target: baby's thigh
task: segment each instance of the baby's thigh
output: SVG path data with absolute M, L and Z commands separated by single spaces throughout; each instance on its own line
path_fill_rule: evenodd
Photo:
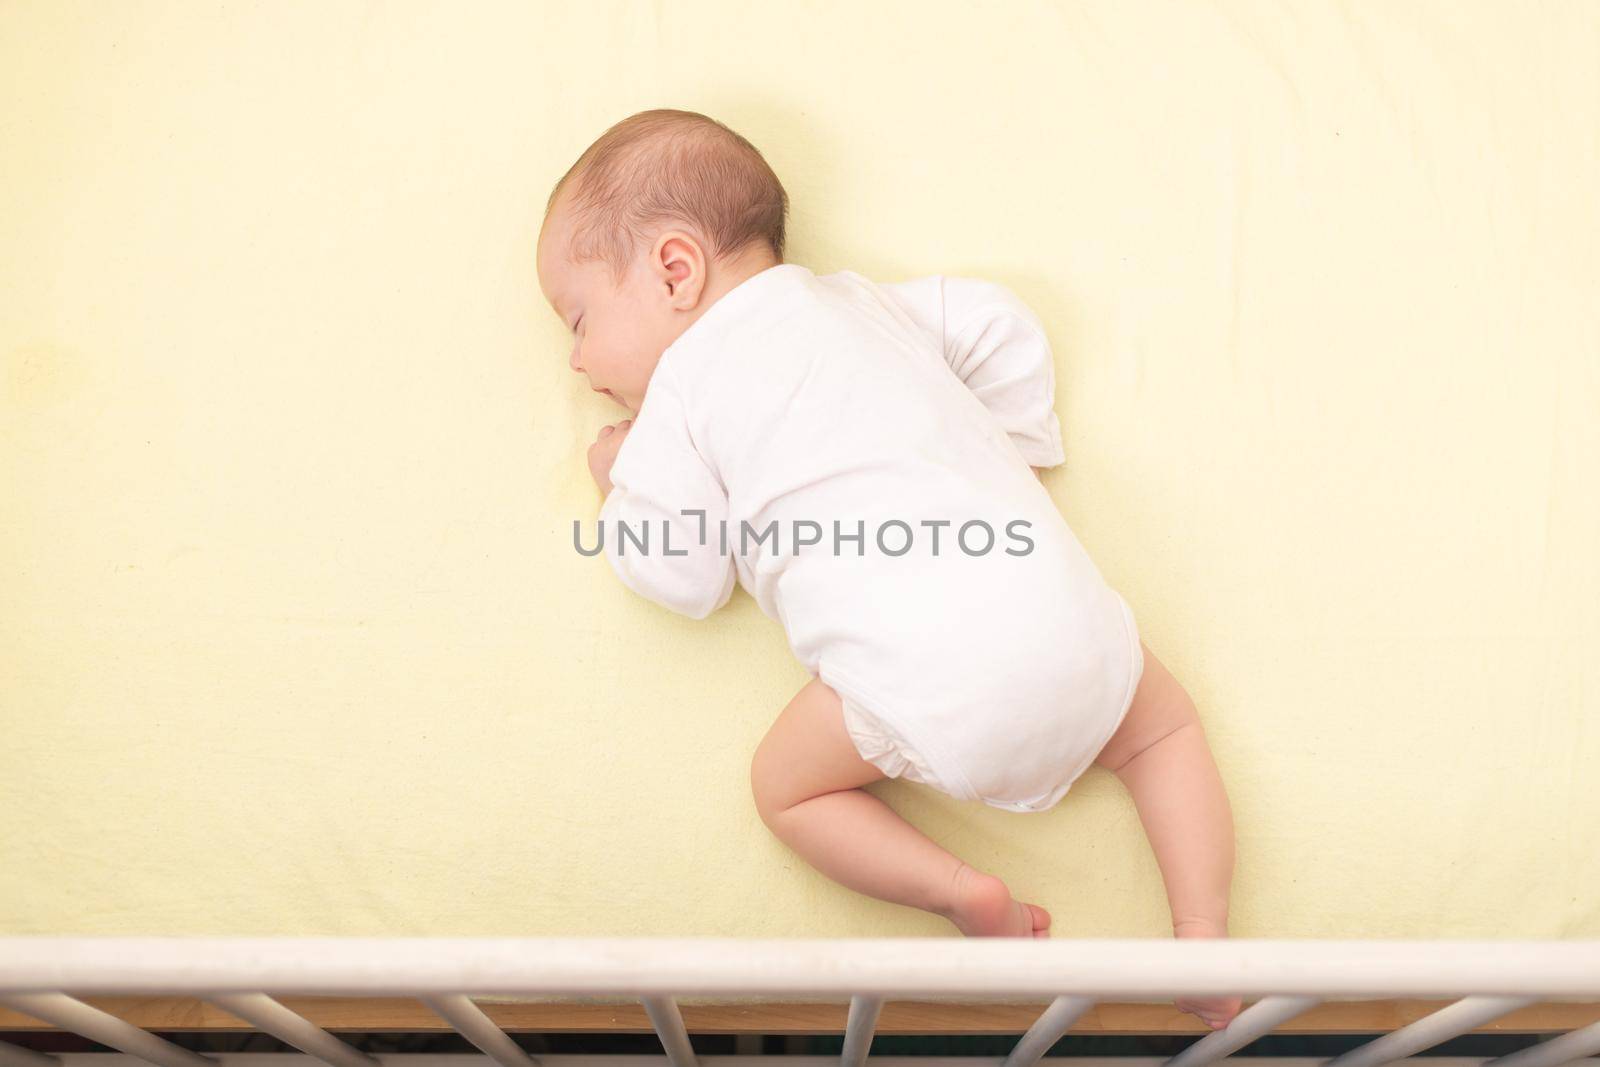
M 751 786 L 763 818 L 821 794 L 860 786 L 886 777 L 879 768 L 861 758 L 845 727 L 841 699 L 832 688 L 815 678 L 804 686 L 780 713 L 756 749 L 751 766 Z
M 1198 721 L 1198 713 L 1188 693 L 1141 640 L 1145 667 L 1127 714 L 1117 730 L 1096 758 L 1095 763 L 1115 772 L 1145 748 L 1190 722 Z

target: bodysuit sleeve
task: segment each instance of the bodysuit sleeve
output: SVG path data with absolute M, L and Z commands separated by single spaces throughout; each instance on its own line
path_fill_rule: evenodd
M 946 362 L 996 418 L 1030 466 L 1051 467 L 1065 462 L 1060 427 L 1054 408 L 1055 378 L 1054 357 L 1040 321 L 1030 308 L 1006 286 L 978 278 L 934 275 L 879 287 L 928 335 L 938 341 Z
M 605 554 L 620 580 L 633 591 L 669 609 L 701 620 L 727 603 L 737 579 L 732 554 L 721 551 L 721 523 L 727 519 L 728 503 L 723 485 L 692 442 L 682 394 L 667 367 L 658 367 L 650 382 L 646 396 L 615 459 L 610 475 L 613 486 L 601 506 L 600 521 Z

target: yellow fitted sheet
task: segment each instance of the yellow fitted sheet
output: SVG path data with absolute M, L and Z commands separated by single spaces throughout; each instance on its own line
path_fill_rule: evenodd
M 549 187 L 605 125 L 649 106 L 687 107 L 722 118 L 761 148 L 790 190 L 792 261 L 892 280 L 941 271 L 1003 280 L 1036 307 L 1055 347 L 1067 461 L 1047 486 L 1158 654 L 1195 695 L 1232 796 L 1239 836 L 1233 931 L 1258 937 L 1600 937 L 1600 551 L 1600 158 L 1600 5 L 1081 3 L 672 4 L 37 3 L 0 5 L 0 437 L 0 933 L 864 936 L 955 933 L 944 921 L 837 887 L 767 833 L 748 797 L 750 752 L 805 674 L 746 594 L 702 624 L 643 602 L 570 542 L 599 506 L 582 457 L 598 426 L 621 415 L 568 370 L 566 334 L 538 295 L 532 249 Z M 1166 936 L 1160 876 L 1121 783 L 1096 768 L 1049 814 L 1016 816 L 893 781 L 871 789 L 949 848 L 1053 911 L 1057 936 Z

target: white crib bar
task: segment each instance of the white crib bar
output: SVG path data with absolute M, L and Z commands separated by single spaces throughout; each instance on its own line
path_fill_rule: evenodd
M 219 1067 L 214 1060 L 183 1048 L 61 992 L 0 994 L 0 1003 L 59 1028 L 82 1035 L 125 1053 L 164 1067 Z
M 1557 1067 L 1600 1053 L 1600 1021 L 1590 1025 L 1527 1048 L 1487 1061 L 1482 1067 Z
M 0 1042 L 0 1067 L 60 1067 L 60 1061 L 58 1057 L 28 1049 L 5 1042 Z
M 873 996 L 885 998 L 1088 997 L 1158 1000 L 1187 995 L 1366 997 L 1461 997 L 1481 994 L 1576 999 L 1600 993 L 1600 941 L 1378 941 L 1195 939 L 856 938 L 852 939 L 626 938 L 94 938 L 0 936 L 0 993 L 69 990 L 85 993 L 210 996 L 221 991 L 363 996 L 620 994 L 628 996 Z
M 1409 1056 L 1473 1029 L 1493 1019 L 1535 1002 L 1535 998 L 1498 996 L 1469 996 L 1457 1001 L 1406 1026 L 1373 1040 L 1329 1061 L 1324 1067 L 1373 1067 Z
M 458 994 L 419 997 L 428 1008 L 449 1024 L 455 1031 L 502 1067 L 538 1067 L 540 1061 L 527 1053 L 466 996 Z
M 674 998 L 667 995 L 643 995 L 640 999 L 663 1046 L 665 1052 L 672 1067 L 700 1067 L 692 1047 L 680 1012 Z
M 845 1035 L 841 1057 L 840 1067 L 863 1067 L 868 1056 L 872 1039 L 884 1000 L 880 997 L 852 996 L 848 1012 Z
M 1274 1029 L 1283 1023 L 1320 1003 L 1320 998 L 1300 996 L 1269 996 L 1246 1008 L 1225 1027 L 1205 1036 L 1168 1060 L 1163 1067 L 1199 1067 L 1220 1060 Z
M 1094 998 L 1081 996 L 1061 996 L 1054 999 L 1024 1035 L 1003 1062 L 1002 1067 L 1032 1067 L 1072 1025 L 1075 1021 L 1095 1003 Z
M 382 1067 L 378 1060 L 358 1050 L 297 1014 L 270 997 L 259 993 L 236 993 L 232 994 L 214 994 L 207 999 L 261 1031 L 277 1038 L 287 1044 L 334 1067 Z

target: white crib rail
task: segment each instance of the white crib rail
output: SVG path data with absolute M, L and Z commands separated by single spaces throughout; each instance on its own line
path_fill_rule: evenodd
M 280 1004 L 271 995 L 416 996 L 500 1067 L 541 1067 L 471 1001 L 472 996 L 626 995 L 641 1000 L 672 1067 L 699 1067 L 675 997 L 851 998 L 840 1067 L 862 1067 L 885 999 L 950 999 L 968 1002 L 1043 995 L 1054 999 L 1004 1060 L 1003 1067 L 1030 1067 L 1099 999 L 1166 1001 L 1178 996 L 1229 995 L 1259 998 L 1222 1030 L 1209 1034 L 1168 1061 L 1165 1067 L 1200 1067 L 1221 1059 L 1324 1000 L 1402 997 L 1455 998 L 1452 1004 L 1331 1060 L 1328 1067 L 1376 1067 L 1427 1049 L 1537 1000 L 1600 1000 L 1600 941 L 1414 941 L 1081 939 L 385 938 L 0 937 L 0 1004 L 163 1067 L 215 1067 L 218 1061 L 180 1047 L 76 999 L 72 994 L 186 994 L 209 1000 L 330 1067 L 371 1067 L 378 1062 Z M 1600 1023 L 1490 1062 L 1496 1067 L 1554 1067 L 1600 1053 Z M 0 1067 L 56 1067 L 60 1058 L 0 1042 Z

